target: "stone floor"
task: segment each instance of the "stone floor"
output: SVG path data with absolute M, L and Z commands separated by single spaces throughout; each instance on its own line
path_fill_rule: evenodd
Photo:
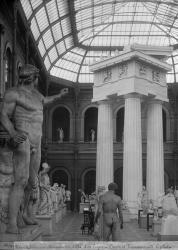
M 93 236 L 92 235 L 84 234 L 83 236 L 80 228 L 83 221 L 83 214 L 75 213 L 67 213 L 67 214 L 59 223 L 56 227 L 52 236 L 43 236 L 43 240 L 46 241 L 91 241 L 95 240 Z M 156 241 L 157 239 L 158 238 L 152 236 L 152 230 L 146 231 L 148 230 L 139 228 L 137 220 L 133 220 L 130 222 L 124 223 L 124 228 L 121 232 L 121 241 Z

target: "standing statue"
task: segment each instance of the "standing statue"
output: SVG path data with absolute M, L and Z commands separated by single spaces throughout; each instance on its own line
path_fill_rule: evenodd
M 6 92 L 3 100 L 1 113 L 0 116 L 0 120 L 2 125 L 9 135 L 9 140 L 7 141 L 8 147 L 12 150 L 13 154 L 12 158 L 14 175 L 13 185 L 12 186 L 9 197 L 9 208 L 7 232 L 10 233 L 18 233 L 17 217 L 22 200 L 25 192 L 24 207 L 24 211 L 27 211 L 29 206 L 36 206 L 38 195 L 38 174 L 41 158 L 41 139 L 42 133 L 43 111 L 43 105 L 53 101 L 55 99 L 60 98 L 68 92 L 68 89 L 62 89 L 60 93 L 57 95 L 49 97 L 45 97 L 37 90 L 39 71 L 35 66 L 28 64 L 20 68 L 19 77 L 19 85 L 10 89 Z M 31 216 L 27 216 L 24 212 L 23 218 L 27 224 L 34 224 L 36 223 Z
M 143 213 L 146 214 L 147 212 L 147 210 L 149 207 L 148 193 L 145 186 L 144 187 L 143 185 L 142 190 L 140 193 L 139 192 L 137 197 L 139 209 L 143 209 Z
M 53 213 L 52 200 L 51 201 L 50 188 L 51 190 L 50 182 L 49 178 L 48 173 L 50 169 L 50 166 L 46 163 L 44 162 L 42 165 L 42 171 L 40 171 L 39 176 L 39 181 L 40 195 L 38 209 L 37 213 L 40 215 L 48 215 Z
M 93 129 L 91 129 L 91 141 L 94 142 L 95 140 L 95 130 Z
M 64 138 L 64 132 L 62 128 L 58 128 L 57 130 L 59 134 L 59 142 L 63 142 Z
M 52 187 L 50 189 L 50 194 L 52 203 L 53 211 L 57 211 L 58 209 L 58 195 L 57 194 L 59 185 L 57 184 L 59 183 L 54 183 Z

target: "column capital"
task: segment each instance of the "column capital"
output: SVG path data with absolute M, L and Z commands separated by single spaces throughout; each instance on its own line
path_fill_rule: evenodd
M 138 93 L 131 93 L 124 95 L 124 99 L 133 98 L 137 98 L 141 99 L 142 95 Z
M 102 100 L 95 102 L 99 105 L 100 104 L 112 104 L 113 102 L 113 100 L 107 99 L 103 100 Z
M 162 106 L 163 102 L 162 100 L 154 99 L 148 99 L 147 102 L 147 104 L 161 104 Z

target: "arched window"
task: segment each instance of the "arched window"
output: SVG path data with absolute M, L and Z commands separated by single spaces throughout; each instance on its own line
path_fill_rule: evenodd
M 116 141 L 121 142 L 123 141 L 124 123 L 124 107 L 122 108 L 120 108 L 117 113 L 116 122 Z
M 91 107 L 87 109 L 85 113 L 84 122 L 84 141 L 96 141 L 97 135 L 97 125 L 98 113 L 98 109 L 95 107 Z M 93 140 L 92 138 L 92 132 L 94 135 Z
M 52 172 L 52 178 L 51 176 L 52 182 L 51 184 L 53 185 L 54 183 L 58 183 L 59 185 L 63 184 L 66 185 L 67 188 L 70 188 L 68 187 L 69 183 L 68 176 L 66 172 L 64 170 L 56 169 L 56 171 Z
M 52 140 L 55 141 L 59 141 L 60 139 L 60 129 L 62 129 L 63 133 L 63 141 L 69 141 L 70 127 L 70 115 L 68 110 L 64 107 L 57 107 L 53 113 L 52 122 Z
M 12 86 L 12 55 L 10 49 L 11 48 L 7 48 L 5 55 L 4 66 L 4 75 L 5 91 Z
M 84 179 L 84 192 L 89 195 L 93 192 L 95 191 L 96 187 L 96 171 L 94 170 L 90 170 L 85 174 Z
M 165 142 L 167 139 L 167 120 L 166 113 L 164 109 L 162 109 L 163 124 L 163 141 Z

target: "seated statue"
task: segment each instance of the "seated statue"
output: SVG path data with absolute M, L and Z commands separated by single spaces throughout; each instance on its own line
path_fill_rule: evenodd
M 50 187 L 50 182 L 48 174 L 47 174 L 50 168 L 50 167 L 47 163 L 43 163 L 42 166 L 42 171 L 40 171 L 39 176 L 39 185 L 40 195 L 38 209 L 37 214 L 42 215 L 48 215 L 52 213 L 53 213 L 52 204 L 50 193 L 51 185 Z
M 161 235 L 178 235 L 178 209 L 175 198 L 173 192 L 173 191 L 170 187 L 167 191 L 167 194 L 164 196 L 162 201 L 163 215 L 161 227 Z

